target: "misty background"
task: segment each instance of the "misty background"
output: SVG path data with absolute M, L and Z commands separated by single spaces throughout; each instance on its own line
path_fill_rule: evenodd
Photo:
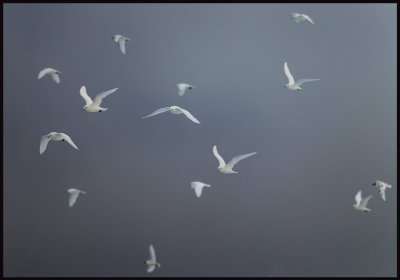
M 3 37 L 4 120 L 3 255 L 4 276 L 323 276 L 395 276 L 397 271 L 397 155 L 396 105 L 397 17 L 395 4 L 4 4 Z M 81 110 L 85 104 L 78 91 L 84 84 L 90 97 L 118 86 L 118 91 L 104 99 L 102 106 L 110 109 L 103 113 L 88 113 Z M 226 161 L 239 154 L 259 152 L 234 167 L 238 174 L 225 175 L 217 171 L 218 162 L 211 152 L 214 144 Z M 39 156 L 40 136 L 53 131 L 67 133 L 78 146 L 79 152 L 63 142 L 50 142 L 44 154 Z M 141 118 L 159 108 L 172 105 L 180 106 L 190 111 L 202 124 L 194 124 L 182 115 L 163 114 L 146 119 Z M 287 90 L 283 65 L 286 60 L 295 79 L 318 78 L 322 80 L 304 84 L 300 93 Z M 368 205 L 373 211 L 366 213 L 353 210 L 354 196 L 361 189 L 364 196 L 374 194 Z M 144 261 L 149 258 L 148 247 L 153 244 L 162 267 L 147 275 Z M 61 84 L 56 84 L 48 75 L 38 81 L 38 73 L 47 66 L 61 71 Z M 378 179 L 391 184 L 385 203 L 372 183 Z M 190 181 L 201 181 L 212 185 L 198 199 L 190 186 Z M 72 208 L 68 207 L 68 188 L 76 188 L 86 191 Z M 315 26 L 307 22 L 296 24 L 291 18 L 291 12 L 306 13 L 316 22 Z M 111 38 L 116 33 L 133 39 L 126 44 L 125 56 Z M 179 98 L 175 83 L 191 83 L 195 88 Z

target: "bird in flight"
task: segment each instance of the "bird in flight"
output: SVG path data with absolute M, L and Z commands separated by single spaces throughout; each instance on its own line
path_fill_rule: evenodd
M 383 200 L 386 202 L 386 197 L 385 192 L 387 188 L 391 189 L 392 187 L 392 186 L 382 181 L 378 180 L 377 180 L 371 185 L 378 187 L 378 190 Z
M 88 95 L 85 86 L 82 86 L 80 90 L 80 94 L 84 100 L 85 100 L 86 104 L 83 108 L 84 111 L 89 112 L 102 112 L 108 110 L 108 108 L 104 108 L 100 107 L 101 104 L 103 99 L 107 96 L 119 89 L 117 88 L 116 88 L 97 94 L 93 101 Z
M 146 116 L 141 118 L 146 118 L 151 117 L 158 114 L 166 112 L 170 112 L 173 114 L 183 114 L 190 120 L 195 123 L 200 124 L 200 122 L 188 111 L 184 109 L 177 106 L 169 106 L 171 107 L 166 107 L 158 109 L 149 115 Z
M 217 159 L 219 163 L 218 169 L 220 173 L 226 174 L 237 173 L 239 172 L 233 171 L 233 167 L 240 161 L 246 158 L 256 154 L 257 152 L 250 153 L 233 157 L 230 161 L 226 164 L 223 158 L 218 153 L 216 145 L 214 145 L 213 148 L 213 153 L 214 155 Z
M 121 51 L 125 56 L 126 53 L 125 46 L 126 42 L 132 40 L 124 36 L 120 35 L 114 35 L 112 38 L 116 44 L 117 42 Z
M 62 141 L 66 142 L 76 149 L 79 150 L 75 143 L 72 140 L 68 135 L 64 133 L 52 132 L 48 134 L 41 137 L 40 144 L 40 154 L 43 154 L 45 151 L 50 140 L 57 141 Z
M 186 90 L 191 90 L 195 87 L 191 85 L 186 83 L 179 83 L 176 85 L 178 89 L 178 92 L 179 96 L 183 96 L 185 94 Z
M 300 86 L 304 83 L 307 82 L 316 81 L 321 79 L 301 79 L 296 82 L 295 81 L 292 75 L 289 70 L 287 63 L 286 61 L 284 64 L 284 71 L 288 79 L 288 84 L 287 84 L 284 86 L 290 90 L 297 91 L 298 91 L 302 89 Z
M 191 182 L 191 188 L 195 190 L 196 195 L 198 198 L 201 197 L 203 188 L 206 187 L 211 187 L 211 185 L 203 183 L 198 181 L 193 181 L 195 182 Z
M 79 195 L 79 194 L 83 193 L 81 194 L 87 194 L 85 193 L 87 192 L 83 191 L 77 189 L 71 188 L 67 191 L 69 194 L 69 207 L 71 207 L 75 204 L 77 199 Z
M 44 77 L 46 75 L 50 75 L 53 80 L 57 83 L 59 84 L 60 82 L 60 77 L 59 75 L 61 72 L 55 69 L 51 68 L 46 68 L 39 72 L 38 79 L 40 79 Z
M 369 196 L 365 198 L 362 198 L 361 190 L 356 194 L 355 198 L 356 204 L 353 205 L 353 207 L 357 210 L 367 212 L 371 211 L 371 209 L 367 208 L 367 204 L 368 202 L 372 197 L 372 195 Z
M 160 263 L 156 261 L 156 257 L 155 250 L 153 246 L 154 245 L 150 245 L 149 247 L 150 259 L 144 262 L 147 266 L 147 272 L 150 273 L 154 271 L 157 266 L 158 268 L 162 265 Z
M 296 23 L 298 23 L 302 21 L 307 21 L 314 25 L 315 25 L 315 23 L 308 15 L 297 13 L 292 13 L 292 19 L 296 21 Z

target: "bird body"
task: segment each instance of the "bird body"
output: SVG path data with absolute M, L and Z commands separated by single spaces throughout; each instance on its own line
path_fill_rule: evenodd
M 55 132 L 52 132 L 48 134 L 41 137 L 40 144 L 40 154 L 43 154 L 47 148 L 48 143 L 50 140 L 57 141 L 65 141 L 76 149 L 79 150 L 75 143 L 72 140 L 67 134 Z

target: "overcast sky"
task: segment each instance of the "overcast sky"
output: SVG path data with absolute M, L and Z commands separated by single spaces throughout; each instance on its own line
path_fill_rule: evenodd
M 161 267 L 149 276 L 395 276 L 397 259 L 396 64 L 396 6 L 391 4 L 4 4 L 4 77 L 4 190 L 4 276 L 147 276 L 148 244 L 154 244 Z M 108 112 L 90 114 L 81 110 L 85 104 L 78 91 L 84 84 L 90 97 L 118 86 L 119 90 L 103 100 Z M 238 174 L 225 175 L 217 171 L 218 162 L 211 152 L 214 144 L 226 161 L 239 154 L 258 152 L 234 167 Z M 52 131 L 68 133 L 79 148 L 79 152 L 63 142 L 50 142 L 45 153 L 39 156 L 39 137 Z M 195 124 L 183 116 L 168 113 L 145 119 L 140 118 L 159 108 L 176 105 L 189 110 L 202 124 Z M 300 93 L 287 90 L 283 66 L 286 60 L 295 79 L 318 78 L 322 80 L 304 84 Z M 369 214 L 353 210 L 354 197 L 359 189 L 366 196 L 372 194 Z M 57 84 L 49 77 L 38 80 L 38 73 L 47 66 L 61 71 L 61 83 Z M 371 184 L 378 179 L 392 184 L 385 203 Z M 76 188 L 86 191 L 72 208 L 68 207 L 68 188 Z M 124 56 L 111 38 L 115 33 L 130 37 Z M 213 185 L 197 198 L 189 183 L 198 180 Z M 291 12 L 307 13 L 317 24 L 293 22 Z M 196 87 L 180 98 L 174 84 L 185 81 Z

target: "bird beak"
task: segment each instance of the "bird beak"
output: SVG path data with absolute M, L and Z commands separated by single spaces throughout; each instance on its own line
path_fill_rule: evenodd
M 374 186 L 376 186 L 376 183 L 371 184 Z

